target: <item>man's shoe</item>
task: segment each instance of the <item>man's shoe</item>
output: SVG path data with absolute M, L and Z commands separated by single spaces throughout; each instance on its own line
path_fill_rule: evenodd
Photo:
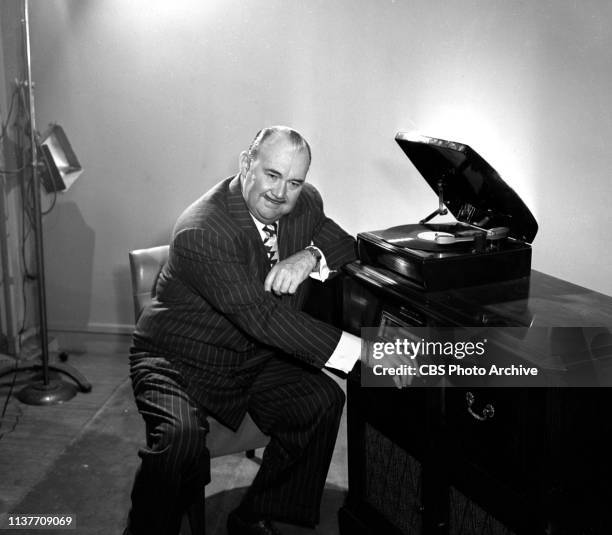
M 227 521 L 227 530 L 229 535 L 282 535 L 282 533 L 274 526 L 270 520 L 264 520 L 248 521 L 240 517 L 236 510 L 229 513 Z

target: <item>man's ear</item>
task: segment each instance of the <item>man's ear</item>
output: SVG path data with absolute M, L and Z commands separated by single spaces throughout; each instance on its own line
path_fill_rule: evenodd
M 240 153 L 239 160 L 239 167 L 241 176 L 245 177 L 250 167 L 250 159 L 247 151 L 243 151 Z

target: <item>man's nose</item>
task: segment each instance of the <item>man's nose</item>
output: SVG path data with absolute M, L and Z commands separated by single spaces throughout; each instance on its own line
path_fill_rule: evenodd
M 285 197 L 287 186 L 286 182 L 282 180 L 278 180 L 276 184 L 273 186 L 271 191 L 276 198 L 281 199 Z

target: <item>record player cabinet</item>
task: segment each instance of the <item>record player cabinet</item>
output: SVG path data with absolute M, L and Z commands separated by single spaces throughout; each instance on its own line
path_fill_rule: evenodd
M 612 533 L 612 440 L 612 420 L 607 413 L 612 406 L 612 392 L 605 388 L 580 389 L 524 388 L 466 389 L 461 387 L 431 388 L 361 388 L 358 373 L 351 373 L 347 385 L 349 487 L 346 503 L 339 512 L 340 534 L 455 535 L 586 535 Z M 532 277 L 428 295 L 393 273 L 356 262 L 347 266 L 343 292 L 343 328 L 358 335 L 361 327 L 377 326 L 383 312 L 408 325 L 527 325 L 535 323 L 551 326 L 551 343 L 563 344 L 563 329 L 612 324 L 612 298 L 534 271 Z M 607 352 L 612 340 L 608 330 L 600 344 Z M 486 406 L 494 407 L 494 417 L 486 417 Z

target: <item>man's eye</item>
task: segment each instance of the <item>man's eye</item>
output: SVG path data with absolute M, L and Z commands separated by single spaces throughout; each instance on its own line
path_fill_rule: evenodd
M 297 181 L 291 181 L 290 184 L 291 187 L 295 189 L 300 187 L 302 184 L 301 182 Z

